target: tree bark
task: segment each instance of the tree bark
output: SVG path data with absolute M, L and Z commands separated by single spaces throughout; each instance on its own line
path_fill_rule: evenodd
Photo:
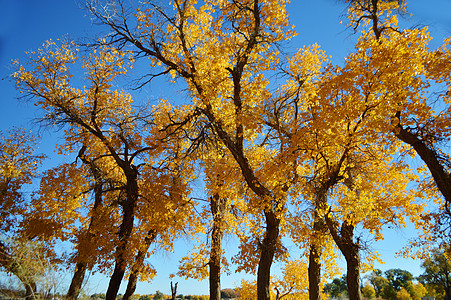
M 85 252 L 92 248 L 92 244 L 95 239 L 94 229 L 98 218 L 97 211 L 102 206 L 103 180 L 103 174 L 96 164 L 89 160 L 84 155 L 84 151 L 87 147 L 82 147 L 78 156 L 85 164 L 89 166 L 91 172 L 94 179 L 94 202 L 91 219 L 87 231 L 85 240 L 88 244 L 79 245 L 79 256 L 75 268 L 74 275 L 73 275 L 69 289 L 66 295 L 66 300 L 74 300 L 78 298 L 84 279 L 86 270 L 88 269 L 88 264 L 86 260 L 85 254 L 81 253 L 80 252 Z M 85 249 L 80 249 L 81 248 L 87 248 Z
M 176 299 L 177 289 L 178 282 L 177 281 L 173 287 L 172 280 L 171 282 L 171 299 L 174 300 Z
M 127 179 L 126 192 L 127 197 L 122 204 L 123 210 L 123 219 L 119 231 L 119 243 L 116 248 L 116 252 L 115 267 L 112 275 L 110 279 L 106 295 L 106 300 L 115 300 L 122 280 L 124 276 L 127 264 L 125 254 L 133 228 L 134 217 L 136 205 L 138 198 L 138 188 L 137 177 L 138 173 L 136 169 L 130 167 L 125 173 Z
M 221 268 L 220 263 L 218 264 L 210 260 L 209 268 L 210 272 L 209 277 L 209 283 L 210 299 L 215 300 L 220 300 L 221 298 L 221 291 L 220 276 Z
M 147 252 L 151 244 L 155 239 L 157 235 L 156 230 L 152 229 L 148 231 L 148 232 L 144 240 L 144 242 L 141 246 L 136 256 L 134 265 L 133 265 L 131 274 L 130 274 L 126 290 L 122 300 L 129 300 L 134 293 L 136 289 L 137 280 L 141 270 Z
M 320 288 L 321 278 L 321 260 L 322 250 L 321 246 L 319 242 L 320 237 L 324 232 L 324 224 L 322 220 L 315 210 L 314 215 L 313 233 L 310 246 L 309 255 L 308 275 L 309 287 L 309 300 L 321 300 L 321 292 Z
M 321 275 L 321 261 L 320 263 L 321 255 L 321 249 L 314 244 L 310 246 L 309 257 L 308 273 L 309 285 L 309 300 L 321 300 L 320 294 L 321 295 L 320 287 Z
M 78 262 L 76 265 L 74 275 L 73 275 L 69 289 L 66 295 L 66 299 L 69 300 L 73 300 L 77 299 L 82 286 L 87 268 L 87 263 L 83 262 Z
M 260 257 L 257 274 L 257 300 L 270 300 L 270 272 L 276 248 L 279 232 L 280 219 L 277 217 L 276 213 L 270 210 L 265 210 L 266 227 L 265 236 L 260 246 L 261 255 Z
M 338 176 L 336 172 L 332 172 L 328 180 L 319 183 L 315 188 L 315 209 L 313 213 L 313 223 L 309 254 L 308 278 L 309 280 L 309 300 L 321 300 L 321 294 L 320 286 L 321 282 L 321 264 L 322 248 L 321 241 L 326 232 L 327 229 L 322 216 L 318 213 L 327 207 L 327 193 L 330 187 L 332 187 L 337 181 Z
M 221 266 L 222 248 L 222 244 L 224 229 L 223 219 L 225 207 L 227 202 L 226 199 L 222 199 L 218 194 L 216 194 L 210 198 L 210 202 L 211 212 L 213 216 L 213 223 L 211 243 L 211 248 L 209 266 L 210 271 L 209 276 L 210 300 L 221 300 L 221 287 L 220 280 Z
M 359 243 L 353 241 L 354 233 L 354 225 L 346 221 L 341 226 L 340 235 L 338 232 L 338 224 L 328 213 L 325 217 L 327 225 L 335 242 L 344 256 L 347 264 L 347 285 L 350 300 L 361 300 L 362 298 L 360 287 L 360 261 L 359 250 L 360 248 Z
M 21 280 L 24 285 L 26 293 L 25 295 L 25 299 L 28 300 L 32 300 L 36 299 L 36 294 L 37 290 L 36 283 L 33 281 L 28 281 L 26 284 Z

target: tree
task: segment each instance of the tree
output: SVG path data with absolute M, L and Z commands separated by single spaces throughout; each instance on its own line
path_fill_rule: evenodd
M 376 293 L 375 297 L 379 297 L 385 286 L 389 285 L 389 284 L 388 280 L 384 277 L 382 275 L 382 271 L 378 269 L 374 269 L 368 276 L 369 281 L 373 287 Z
M 373 35 L 367 36 L 370 40 L 374 38 L 377 42 L 370 56 L 375 66 L 374 70 L 385 70 L 375 74 L 379 80 L 386 76 L 396 75 L 397 84 L 389 86 L 387 91 L 381 90 L 380 96 L 395 100 L 391 106 L 381 116 L 385 115 L 387 121 L 386 125 L 395 138 L 409 146 L 424 162 L 432 177 L 424 183 L 422 189 L 430 197 L 443 198 L 439 213 L 432 214 L 432 219 L 437 223 L 432 237 L 426 233 L 422 238 L 423 242 L 419 241 L 417 245 L 424 244 L 424 240 L 434 239 L 449 240 L 449 214 L 448 204 L 451 199 L 450 162 L 449 156 L 444 149 L 450 135 L 448 114 L 450 109 L 450 68 L 449 64 L 450 50 L 449 45 L 451 41 L 447 38 L 439 49 L 430 51 L 426 46 L 430 38 L 426 27 L 416 29 L 400 30 L 396 18 L 392 15 L 394 10 L 406 12 L 405 1 L 353 1 L 350 25 L 356 29 L 360 26 L 370 26 Z M 431 86 L 435 86 L 443 91 L 437 99 L 432 99 L 428 94 Z M 369 94 L 378 97 L 377 88 Z M 441 109 L 436 112 L 436 104 L 440 102 Z M 442 195 L 436 195 L 436 190 Z
M 102 172 L 93 165 L 84 167 L 73 164 L 64 164 L 43 173 L 39 189 L 33 193 L 29 211 L 24 217 L 22 228 L 28 234 L 51 245 L 55 244 L 58 240 L 74 242 L 76 252 L 67 263 L 75 263 L 75 268 L 67 297 L 77 297 L 81 288 L 85 272 L 104 259 L 113 247 L 111 241 L 115 239 L 110 234 L 115 234 L 106 228 L 107 224 L 117 224 L 117 215 L 112 213 L 117 205 L 108 206 L 109 202 L 99 192 L 99 188 L 103 189 L 105 182 L 99 179 L 104 177 Z M 89 219 L 79 212 L 80 207 L 86 207 L 91 210 Z M 94 181 L 93 199 L 88 196 L 91 189 L 90 181 Z M 87 223 L 84 229 L 79 226 L 85 222 Z M 88 200 L 94 200 L 92 204 Z M 82 159 L 86 161 L 87 157 Z
M 399 300 L 408 300 L 412 299 L 409 293 L 405 288 L 401 288 L 398 292 L 397 290 L 396 299 Z
M 250 300 L 255 299 L 257 298 L 256 283 L 255 281 L 248 281 L 243 279 L 242 281 L 241 279 L 241 284 L 237 289 L 237 291 L 239 295 L 239 299 L 246 300 Z
M 21 237 L 16 237 L 5 242 L 1 242 L 2 247 L 7 247 L 10 253 L 6 254 L 8 261 L 6 272 L 13 274 L 18 278 L 25 288 L 25 297 L 28 299 L 37 299 L 41 297 L 50 297 L 56 294 L 62 279 L 57 275 L 58 267 L 58 261 L 51 257 L 45 244 L 38 241 L 32 241 L 27 238 Z M 5 253 L 0 253 L 0 259 L 5 258 Z
M 321 246 L 328 231 L 347 261 L 349 291 L 352 298 L 361 299 L 359 279 L 360 259 L 359 252 L 363 246 L 355 238 L 354 226 L 362 221 L 365 229 L 378 233 L 375 238 L 382 238 L 379 228 L 385 223 L 396 223 L 395 219 L 403 220 L 403 215 L 417 214 L 420 206 L 415 204 L 411 195 L 404 193 L 407 182 L 405 175 L 409 172 L 407 167 L 400 163 L 393 163 L 396 153 L 390 148 L 384 147 L 387 141 L 384 136 L 373 132 L 373 124 L 376 120 L 368 112 L 373 109 L 373 104 L 363 101 L 354 103 L 356 86 L 342 84 L 357 74 L 348 74 L 339 67 L 327 66 L 321 76 L 317 75 L 324 55 L 316 46 L 298 51 L 296 59 L 290 62 L 290 73 L 292 77 L 279 93 L 284 96 L 270 100 L 267 111 L 268 117 L 267 123 L 272 124 L 273 130 L 283 137 L 283 143 L 288 146 L 286 151 L 298 151 L 304 156 L 298 167 L 305 165 L 304 173 L 298 175 L 307 178 L 299 193 L 313 205 L 313 224 L 311 228 L 309 279 L 311 297 L 316 300 L 319 296 Z M 297 110 L 300 116 L 298 120 L 292 112 Z M 303 97 L 303 106 L 295 100 Z M 387 174 L 387 176 L 373 176 L 376 174 Z M 350 57 L 348 61 L 351 65 L 354 63 Z M 296 124 L 302 121 L 302 127 Z M 393 184 L 402 184 L 396 188 Z M 294 154 L 285 153 L 287 157 Z M 360 202 L 363 206 L 353 204 Z
M 425 272 L 419 277 L 419 281 L 425 285 L 431 286 L 435 289 L 438 294 L 444 294 L 444 299 L 451 299 L 451 260 L 448 259 L 442 250 L 436 248 L 431 251 L 430 257 L 424 260 L 421 265 Z
M 153 297 L 154 300 L 160 300 L 164 299 L 164 294 L 162 292 L 158 291 L 157 290 Z
M 423 284 L 419 282 L 420 283 L 414 284 L 413 283 L 408 291 L 413 299 L 416 300 L 421 300 L 421 298 L 428 295 L 428 291 L 427 290 Z
M 201 7 L 194 6 L 194 1 L 174 1 L 172 8 L 167 9 L 151 3 L 138 9 L 133 21 L 128 19 L 123 6 L 103 6 L 92 1 L 90 7 L 92 13 L 112 30 L 112 39 L 106 42 L 120 47 L 126 44 L 132 44 L 138 55 L 148 57 L 155 69 L 162 65 L 162 70 L 154 74 L 170 74 L 185 81 L 195 106 L 196 116 L 202 116 L 218 138 L 230 152 L 240 169 L 243 179 L 256 196 L 255 201 L 259 203 L 266 227 L 259 251 L 259 261 L 257 275 L 258 299 L 270 299 L 270 271 L 278 243 L 280 228 L 289 180 L 285 180 L 273 187 L 271 183 L 272 179 L 260 175 L 259 167 L 252 162 L 259 160 L 250 156 L 250 149 L 259 149 L 264 153 L 270 150 L 255 145 L 255 137 L 261 133 L 261 126 L 255 122 L 259 115 L 259 105 L 267 92 L 267 82 L 262 75 L 254 71 L 254 67 L 263 71 L 274 68 L 278 52 L 274 45 L 292 36 L 286 16 L 285 1 L 267 1 L 263 2 L 255 1 L 233 1 L 229 3 L 221 1 L 208 1 Z M 138 22 L 137 30 L 131 31 L 128 26 L 121 26 L 130 22 Z M 119 8 L 115 12 L 108 10 L 113 7 Z M 212 53 L 214 58 L 211 62 Z
M 307 265 L 305 262 L 297 260 L 289 261 L 287 260 L 284 265 L 282 270 L 283 278 L 273 278 L 272 285 L 275 291 L 275 300 L 284 299 L 290 300 L 293 299 L 308 299 L 308 275 L 307 277 L 308 269 Z
M 234 299 L 239 297 L 239 296 L 238 292 L 234 289 L 227 289 L 229 288 L 221 290 L 221 298 L 230 299 L 230 298 Z
M 343 295 L 347 295 L 347 289 L 346 276 L 343 275 L 341 278 L 334 278 L 332 282 L 325 284 L 324 289 L 324 293 L 328 294 L 330 297 L 337 298 L 341 297 Z
M 34 149 L 36 145 L 36 140 L 34 136 L 22 129 L 14 129 L 8 134 L 0 132 L 0 233 L 2 234 L 2 241 L 0 241 L 0 266 L 8 272 L 17 276 L 24 286 L 27 299 L 34 299 L 36 294 L 36 279 L 32 276 L 34 267 L 24 263 L 22 258 L 24 256 L 14 252 L 14 248 L 24 253 L 24 247 L 16 247 L 13 245 L 26 244 L 26 238 L 18 236 L 14 237 L 13 230 L 16 230 L 19 224 L 17 218 L 27 210 L 24 204 L 25 199 L 22 194 L 22 189 L 25 184 L 31 184 L 33 178 L 35 177 L 37 168 L 45 156 L 34 154 Z M 3 240 L 5 237 L 10 237 L 11 244 Z
M 171 299 L 174 300 L 175 300 L 177 291 L 177 287 L 178 283 L 177 281 L 175 284 L 174 286 L 171 280 Z
M 149 113 L 142 109 L 137 110 L 131 105 L 133 101 L 128 93 L 110 90 L 116 77 L 125 73 L 128 68 L 126 54 L 106 47 L 96 50 L 82 58 L 70 43 L 59 46 L 49 41 L 41 51 L 34 56 L 26 66 L 19 66 L 15 76 L 17 85 L 28 98 L 35 100 L 45 114 L 40 120 L 44 123 L 66 127 L 65 145 L 60 146 L 67 152 L 74 152 L 79 149 L 78 156 L 84 162 L 94 181 L 94 203 L 92 207 L 82 185 L 75 185 L 67 190 L 63 188 L 63 195 L 70 191 L 72 201 L 58 201 L 62 194 L 55 194 L 49 186 L 42 185 L 42 198 L 36 200 L 36 206 L 42 205 L 70 207 L 61 217 L 70 223 L 77 223 L 73 216 L 81 206 L 92 208 L 91 213 L 99 213 L 97 202 L 106 200 L 105 208 L 114 210 L 107 215 L 116 220 L 104 224 L 118 224 L 118 231 L 112 228 L 106 230 L 115 237 L 103 240 L 110 244 L 106 247 L 108 259 L 103 261 L 107 266 L 114 259 L 114 268 L 107 293 L 107 299 L 114 299 L 128 265 L 130 265 L 130 278 L 124 298 L 127 299 L 133 294 L 138 277 L 143 274 L 153 274 L 149 265 L 143 265 L 144 258 L 157 233 L 162 235 L 161 243 L 167 248 L 171 240 L 177 237 L 177 230 L 184 230 L 187 225 L 186 221 L 192 219 L 190 207 L 186 205 L 186 182 L 180 178 L 193 171 L 188 165 L 180 166 L 185 163 L 178 158 L 183 148 L 179 139 L 165 142 L 165 149 L 160 147 L 162 141 L 166 136 L 160 116 L 155 112 L 153 121 L 150 120 Z M 91 86 L 80 89 L 71 86 L 71 65 L 84 58 L 82 68 L 87 70 L 86 79 Z M 83 238 L 89 240 L 93 237 L 82 230 L 75 235 L 83 243 Z M 60 188 L 58 180 L 50 180 L 50 186 L 55 185 Z M 177 213 L 184 220 L 177 224 Z M 63 185 L 76 178 L 63 180 Z M 82 250 L 95 250 L 85 245 Z M 46 198 L 50 203 L 38 203 Z M 89 179 L 83 182 L 89 187 Z M 94 263 L 102 261 L 99 256 Z
M 367 298 L 368 299 L 372 299 L 376 298 L 376 292 L 372 285 L 367 282 L 363 288 L 362 289 L 362 293 L 363 297 Z
M 133 165 L 132 159 L 136 156 L 136 149 L 126 141 L 123 157 L 118 150 L 113 143 L 115 137 L 109 136 L 104 126 L 110 123 L 120 127 L 124 120 L 110 118 L 114 115 L 101 115 L 107 107 L 111 112 L 116 111 L 116 117 L 127 118 L 131 111 L 129 107 L 123 109 L 118 105 L 107 101 L 112 96 L 108 90 L 114 77 L 125 72 L 124 55 L 116 53 L 107 54 L 106 49 L 100 52 L 99 56 L 91 55 L 90 60 L 83 65 L 88 70 L 91 87 L 83 91 L 73 89 L 66 80 L 71 76 L 67 69 L 67 64 L 75 63 L 76 55 L 68 44 L 58 49 L 54 43 L 49 42 L 46 48 L 37 59 L 32 60 L 33 69 L 29 71 L 21 66 L 15 75 L 17 79 L 17 85 L 31 98 L 35 97 L 47 113 L 43 120 L 63 125 L 68 124 L 72 129 L 67 139 L 74 146 L 78 140 L 85 148 L 88 140 L 93 140 L 92 145 L 102 145 L 112 159 L 122 171 L 126 180 L 125 191 L 127 195 L 121 205 L 123 209 L 123 218 L 118 235 L 119 241 L 116 250 L 116 263 L 107 294 L 107 300 L 115 297 L 125 271 L 126 262 L 125 253 L 132 231 L 138 193 L 137 181 L 138 171 Z M 117 94 L 116 100 L 124 103 L 130 103 L 129 96 Z M 85 97 L 89 101 L 86 106 L 83 101 Z M 121 129 L 129 131 L 130 127 Z M 97 149 L 89 149 L 95 153 Z M 129 150 L 133 152 L 129 156 Z
M 401 288 L 408 290 L 412 284 L 412 280 L 414 279 L 413 275 L 409 272 L 405 270 L 399 269 L 390 269 L 384 272 L 387 279 L 390 285 L 391 286 L 397 291 L 401 290 Z
M 211 222 L 205 222 L 206 231 L 209 233 L 207 237 L 207 242 L 201 242 L 190 255 L 183 258 L 178 275 L 194 278 L 204 279 L 208 276 L 206 270 L 208 266 L 208 273 L 210 288 L 210 299 L 220 300 L 221 296 L 220 276 L 228 264 L 223 255 L 222 242 L 224 233 L 232 233 L 237 226 L 237 217 L 230 212 L 233 203 L 236 203 L 237 192 L 235 188 L 235 184 L 237 170 L 228 170 L 223 167 L 227 164 L 229 159 L 226 155 L 216 156 L 216 150 L 219 145 L 213 141 L 204 142 L 203 149 L 198 149 L 196 155 L 205 173 L 206 192 L 209 197 L 209 205 L 203 207 L 202 218 L 206 221 L 211 218 Z M 211 151 L 212 146 L 215 150 Z

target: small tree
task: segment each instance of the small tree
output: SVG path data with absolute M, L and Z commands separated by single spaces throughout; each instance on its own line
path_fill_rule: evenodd
M 410 300 L 412 299 L 409 293 L 405 288 L 401 288 L 397 293 L 396 295 L 396 299 L 399 300 Z
M 340 278 L 334 278 L 332 282 L 330 283 L 325 284 L 324 289 L 324 293 L 328 294 L 329 296 L 334 298 L 338 298 L 343 295 L 347 295 L 347 283 L 346 276 L 344 275 Z
M 385 286 L 389 285 L 389 284 L 388 280 L 384 277 L 382 275 L 382 271 L 378 269 L 374 269 L 368 276 L 369 281 L 373 287 L 376 293 L 376 297 L 380 296 Z
M 40 293 L 43 297 L 48 297 L 56 293 L 59 287 L 60 279 L 56 274 L 57 268 L 54 263 L 49 257 L 47 250 L 42 242 L 31 241 L 23 237 L 19 237 L 14 239 L 9 239 L 6 243 L 0 242 L 2 251 L 8 249 L 7 257 L 8 265 L 6 271 L 15 275 L 25 287 L 25 299 L 36 299 Z M 4 258 L 5 252 L 0 253 L 0 259 Z
M 362 294 L 365 298 L 370 299 L 374 299 L 376 296 L 376 292 L 372 285 L 371 284 L 367 282 L 363 288 L 362 289 Z
M 413 300 L 419 300 L 423 297 L 429 294 L 427 290 L 422 283 L 417 283 L 419 284 L 413 284 L 409 290 L 409 292 Z
M 221 298 L 229 299 L 232 298 L 232 299 L 237 298 L 239 297 L 239 293 L 236 290 L 232 289 L 224 289 L 222 290 L 221 291 Z
M 390 284 L 395 290 L 396 292 L 401 290 L 401 288 L 408 290 L 412 284 L 413 276 L 411 273 L 405 270 L 397 269 L 390 269 L 386 271 L 385 272 L 386 277 Z
M 160 300 L 164 299 L 164 294 L 162 292 L 158 291 L 157 290 L 153 297 L 153 300 Z
M 30 134 L 23 129 L 16 128 L 7 133 L 0 132 L 0 234 L 8 236 L 13 236 L 13 230 L 17 223 L 17 217 L 25 212 L 24 199 L 21 191 L 24 184 L 30 184 L 36 173 L 37 167 L 44 157 L 38 155 L 34 155 L 34 151 L 36 144 L 36 139 Z M 8 240 L 0 240 L 0 267 L 8 273 L 15 275 L 25 287 L 27 300 L 35 298 L 36 290 L 36 284 L 33 269 L 37 266 L 30 267 L 29 264 L 32 260 L 25 262 L 26 256 L 34 253 L 25 250 L 26 240 L 13 238 Z
M 446 300 L 451 299 L 451 260 L 446 257 L 443 251 L 439 249 L 433 249 L 429 258 L 425 259 L 421 265 L 425 272 L 419 277 L 419 281 L 424 284 L 430 286 L 434 288 L 438 294 L 444 294 Z

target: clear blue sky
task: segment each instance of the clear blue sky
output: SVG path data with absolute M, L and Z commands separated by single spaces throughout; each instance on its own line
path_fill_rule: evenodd
M 88 36 L 99 28 L 92 24 L 87 12 L 79 8 L 82 1 L 68 0 L 0 0 L 0 88 L 2 107 L 0 114 L 0 129 L 4 130 L 14 126 L 31 126 L 30 121 L 35 115 L 32 107 L 25 104 L 18 104 L 16 98 L 17 94 L 12 83 L 5 78 L 11 73 L 10 62 L 16 58 L 25 62 L 25 51 L 36 49 L 49 39 L 55 39 L 67 36 L 74 39 Z M 289 6 L 290 20 L 295 25 L 299 35 L 293 42 L 292 46 L 298 47 L 315 43 L 319 44 L 333 59 L 335 63 L 341 63 L 345 55 L 352 50 L 355 36 L 338 21 L 344 17 L 345 7 L 342 2 L 334 0 L 293 0 Z M 421 24 L 430 26 L 434 39 L 430 47 L 435 47 L 447 36 L 451 36 L 451 0 L 410 0 L 407 9 L 414 15 L 403 20 L 409 26 Z M 181 241 L 176 244 L 175 253 L 158 253 L 151 260 L 159 274 L 152 283 L 139 283 L 136 292 L 140 294 L 151 293 L 160 290 L 165 293 L 170 293 L 170 285 L 169 274 L 176 271 L 178 261 L 192 246 L 189 241 Z M 384 270 L 391 268 L 400 268 L 408 270 L 417 276 L 421 273 L 420 262 L 395 258 L 395 252 L 405 245 L 408 238 L 414 236 L 414 231 L 409 227 L 407 230 L 386 230 L 386 241 L 373 244 L 375 250 L 380 252 L 386 264 L 378 267 Z M 183 294 L 208 294 L 208 282 L 186 281 L 175 278 L 179 283 L 179 292 Z M 107 280 L 95 274 L 91 279 L 88 293 L 105 292 Z M 223 288 L 236 286 L 243 276 L 249 279 L 253 276 L 235 274 L 224 276 L 222 280 Z M 236 252 L 236 243 L 231 239 L 226 239 L 226 248 L 230 254 Z M 43 140 L 52 140 L 54 134 L 46 133 Z M 41 144 L 41 151 L 52 149 Z M 273 272 L 277 273 L 278 265 L 274 264 Z M 53 156 L 53 152 L 48 152 L 48 156 Z

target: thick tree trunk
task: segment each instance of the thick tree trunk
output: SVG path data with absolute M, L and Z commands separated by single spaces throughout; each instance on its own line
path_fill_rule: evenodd
M 320 288 L 321 284 L 321 264 L 322 248 L 322 241 L 327 229 L 322 216 L 318 213 L 327 207 L 327 193 L 329 188 L 335 184 L 336 173 L 335 175 L 328 180 L 319 184 L 319 185 L 315 190 L 315 210 L 313 213 L 313 230 L 310 243 L 308 272 L 309 288 L 309 300 L 321 300 L 321 292 Z
M 218 194 L 215 194 L 210 200 L 211 212 L 213 216 L 213 223 L 211 243 L 211 248 L 209 266 L 210 271 L 209 276 L 210 300 L 221 300 L 221 287 L 220 280 L 221 266 L 222 248 L 222 244 L 224 228 L 223 219 L 226 202 L 226 200 L 220 198 Z
M 360 287 L 360 260 L 358 251 L 358 247 L 351 245 L 347 245 L 350 247 L 344 251 L 348 254 L 345 257 L 347 264 L 347 283 L 349 296 L 350 300 L 361 300 L 362 298 Z
M 320 294 L 321 295 L 320 287 L 321 277 L 321 261 L 320 263 L 321 255 L 321 248 L 314 244 L 310 246 L 309 259 L 308 271 L 309 287 L 309 300 L 321 300 Z
M 221 270 L 220 263 L 218 264 L 211 261 L 210 262 L 209 266 L 210 272 L 209 277 L 209 281 L 210 299 L 215 300 L 220 300 L 221 298 L 220 274 Z
M 350 300 L 360 300 L 363 298 L 362 297 L 360 289 L 360 261 L 357 253 L 357 256 L 349 257 L 346 259 L 347 263 L 347 283 L 349 296 Z
M 155 230 L 151 229 L 147 234 L 144 240 L 144 242 L 141 246 L 136 256 L 134 265 L 133 266 L 131 274 L 130 274 L 127 286 L 126 291 L 123 297 L 123 300 L 129 300 L 134 293 L 136 288 L 137 280 L 142 268 L 143 263 L 147 252 L 151 244 L 156 238 L 157 234 Z
M 125 262 L 122 258 L 117 258 L 115 263 L 115 267 L 112 275 L 110 279 L 109 284 L 106 295 L 106 300 L 115 300 L 121 283 L 123 277 L 125 273 Z M 122 246 L 123 247 L 117 247 L 116 252 L 120 252 L 124 250 L 126 248 Z
M 74 275 L 73 275 L 69 289 L 66 295 L 66 299 L 69 300 L 73 300 L 77 299 L 82 286 L 87 268 L 87 264 L 83 262 L 78 262 L 76 265 Z
M 345 258 L 347 265 L 347 285 L 350 300 L 361 300 L 362 298 L 360 287 L 360 262 L 359 251 L 360 247 L 359 244 L 353 241 L 354 235 L 354 225 L 345 221 L 341 227 L 340 233 L 338 233 L 338 224 L 328 213 L 326 216 L 326 223 L 336 244 Z
M 111 277 L 110 280 L 106 295 L 106 300 L 115 300 L 122 280 L 124 276 L 127 264 L 125 257 L 125 252 L 127 248 L 129 239 L 133 230 L 135 208 L 138 197 L 137 170 L 130 170 L 128 175 L 126 172 L 127 181 L 126 192 L 127 198 L 123 203 L 123 219 L 119 231 L 119 243 L 116 248 L 115 268 Z
M 270 272 L 276 248 L 279 232 L 280 219 L 277 216 L 275 212 L 271 211 L 265 211 L 266 229 L 265 236 L 260 246 L 261 255 L 260 257 L 257 274 L 257 300 L 270 300 Z
M 309 254 L 308 276 L 309 284 L 309 300 L 321 300 L 321 292 L 320 288 L 321 278 L 321 262 L 322 248 L 320 242 L 321 237 L 324 233 L 325 229 L 325 226 L 323 221 L 318 214 L 315 210 L 314 215 L 313 233 L 311 238 Z
M 95 240 L 94 228 L 95 228 L 98 217 L 98 210 L 102 205 L 103 181 L 103 175 L 99 168 L 91 161 L 84 156 L 83 147 L 78 156 L 85 164 L 89 166 L 95 182 L 94 189 L 94 204 L 92 210 L 92 215 L 86 234 L 85 242 L 83 244 L 79 244 L 79 255 L 69 289 L 66 295 L 66 300 L 73 300 L 77 299 L 83 284 L 85 273 L 88 269 L 88 264 L 86 261 L 86 256 L 85 252 L 89 252 L 92 248 L 92 244 Z

